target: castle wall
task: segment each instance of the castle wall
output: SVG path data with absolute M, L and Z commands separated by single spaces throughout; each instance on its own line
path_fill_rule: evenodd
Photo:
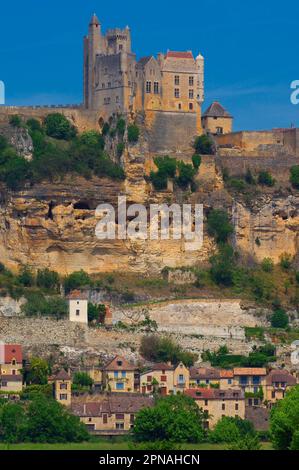
M 197 118 L 195 113 L 170 112 L 160 111 L 147 111 L 146 114 L 145 125 L 148 131 L 148 144 L 150 152 L 164 153 L 181 152 L 185 150 L 190 151 L 192 146 L 192 142 L 197 133 Z

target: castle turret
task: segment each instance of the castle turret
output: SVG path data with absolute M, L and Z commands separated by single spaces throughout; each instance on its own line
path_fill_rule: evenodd
M 84 99 L 85 107 L 91 108 L 93 101 L 93 95 L 95 87 L 95 68 L 96 56 L 101 53 L 102 45 L 101 25 L 96 15 L 94 14 L 91 19 L 89 25 L 89 31 L 88 36 L 84 38 Z

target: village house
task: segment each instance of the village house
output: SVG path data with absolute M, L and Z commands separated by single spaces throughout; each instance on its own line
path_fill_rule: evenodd
M 72 380 L 70 374 L 63 369 L 56 374 L 56 375 L 49 377 L 48 382 L 53 385 L 53 395 L 56 400 L 60 403 L 66 406 L 70 406 L 72 399 Z
M 233 381 L 233 386 L 242 389 L 244 392 L 247 399 L 253 399 L 253 404 L 258 405 L 262 403 L 266 395 L 266 377 L 267 373 L 266 368 L 258 368 L 245 367 L 243 368 L 234 368 L 233 371 L 234 378 Z
M 190 367 L 190 388 L 207 387 L 215 388 L 226 389 L 232 388 L 233 384 L 233 370 L 229 370 L 213 368 L 201 367 Z
M 209 134 L 215 135 L 219 135 L 231 133 L 232 131 L 233 117 L 219 102 L 215 101 L 208 108 L 202 115 L 202 127 L 205 132 Z
M 152 397 L 137 394 L 119 393 L 113 394 L 97 395 L 92 401 L 88 401 L 80 399 L 76 401 L 74 400 L 71 407 L 72 412 L 85 424 L 90 433 L 104 435 L 119 435 L 127 433 L 133 428 L 136 413 L 145 407 L 150 407 L 154 405 L 154 401 Z
M 0 390 L 3 392 L 18 392 L 22 391 L 23 385 L 23 379 L 21 371 L 23 364 L 22 349 L 21 345 L 15 344 L 6 344 L 2 342 L 0 344 Z
M 88 325 L 88 295 L 78 290 L 74 290 L 67 296 L 68 300 L 69 321 L 82 323 Z
M 287 390 L 291 387 L 296 385 L 296 378 L 286 370 L 273 369 L 266 377 L 266 389 L 265 400 L 271 403 L 271 405 L 277 401 L 283 399 L 285 395 Z
M 103 389 L 107 391 L 116 392 L 133 392 L 139 390 L 139 376 L 138 372 L 137 367 L 128 362 L 127 360 L 120 356 L 117 356 L 102 368 L 102 377 Z
M 205 423 L 205 428 L 213 428 L 217 422 L 217 421 L 226 416 L 231 417 L 238 417 L 244 419 L 245 415 L 245 406 L 244 391 L 237 389 L 233 389 L 223 390 L 215 388 L 199 388 L 195 389 L 190 389 L 185 391 L 184 393 L 195 400 L 197 405 L 205 412 L 207 417 Z
M 155 391 L 159 391 L 160 395 L 166 395 L 179 393 L 189 388 L 190 373 L 188 368 L 181 362 L 175 366 L 169 363 L 156 363 L 149 369 L 140 375 L 140 389 L 142 393 L 151 394 Z

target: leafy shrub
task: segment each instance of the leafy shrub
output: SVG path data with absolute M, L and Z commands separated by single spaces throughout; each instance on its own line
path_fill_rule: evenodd
M 272 259 L 270 258 L 264 258 L 261 264 L 262 270 L 265 272 L 272 272 L 274 267 L 274 264 Z
M 92 285 L 92 282 L 90 276 L 83 270 L 79 270 L 81 271 L 76 271 L 65 277 L 64 282 L 64 286 L 66 293 L 68 293 L 72 290 L 87 286 Z
M 179 162 L 178 163 L 178 168 L 179 174 L 176 178 L 176 180 L 175 180 L 179 187 L 183 188 L 181 189 L 186 189 L 189 184 L 191 184 L 196 173 L 196 171 L 192 165 L 191 164 L 187 164 L 182 161 L 181 161 Z
M 282 309 L 276 309 L 271 317 L 271 323 L 272 327 L 277 328 L 285 328 L 288 326 L 289 320 L 288 316 L 284 310 Z
M 245 175 L 245 180 L 247 184 L 254 185 L 256 184 L 256 180 L 253 175 L 250 169 L 248 168 Z
M 124 135 L 126 126 L 126 122 L 125 119 L 120 117 L 117 122 L 116 127 L 118 134 L 122 137 Z
M 41 385 L 46 385 L 48 380 L 48 376 L 51 371 L 49 365 L 47 361 L 41 358 L 37 357 L 31 357 L 30 360 L 29 368 L 26 368 L 24 375 L 26 384 Z
M 211 155 L 215 153 L 215 147 L 212 140 L 206 135 L 200 135 L 202 136 L 197 136 L 194 143 L 194 148 L 197 154 L 204 155 Z
M 299 386 L 297 385 L 289 391 L 284 399 L 278 401 L 271 411 L 270 420 L 270 435 L 271 441 L 275 449 L 280 450 L 299 450 L 299 434 L 298 430 L 299 414 Z
M 198 154 L 193 154 L 192 159 L 192 163 L 195 169 L 198 171 L 199 168 L 201 164 L 201 156 Z
M 280 257 L 280 266 L 285 270 L 289 270 L 291 266 L 292 262 L 292 257 L 291 255 L 287 253 L 283 253 Z
M 44 133 L 43 128 L 39 120 L 35 119 L 36 118 L 31 118 L 26 121 L 26 124 L 30 131 L 33 132 L 37 131 L 41 133 Z
M 176 343 L 170 338 L 166 336 L 162 337 L 155 335 L 147 335 L 142 337 L 141 341 L 140 350 L 140 354 L 146 359 L 155 362 L 166 362 L 170 361 L 172 364 L 176 364 L 180 362 L 184 363 L 186 367 L 192 366 L 197 359 L 197 355 L 184 350 Z
M 157 440 L 162 441 L 185 442 L 202 442 L 205 438 L 205 433 L 203 429 L 204 413 L 197 405 L 193 399 L 184 395 L 175 395 L 159 398 L 156 402 L 155 406 L 151 408 L 147 407 L 140 410 L 137 414 L 135 418 L 133 431 L 134 439 L 139 442 L 149 442 Z
M 124 143 L 122 142 L 121 142 L 117 144 L 117 156 L 120 157 L 121 157 L 124 151 L 125 147 Z
M 272 176 L 268 171 L 260 171 L 258 177 L 258 182 L 259 184 L 271 187 L 274 186 L 275 182 L 275 180 Z
M 139 138 L 140 131 L 139 130 L 138 126 L 134 124 L 130 124 L 128 127 L 128 140 L 130 143 L 134 143 L 138 142 Z
M 233 233 L 233 227 L 229 221 L 228 215 L 225 211 L 218 209 L 213 209 L 209 214 L 207 220 L 208 233 L 215 237 L 217 243 L 223 243 L 227 241 L 229 235 Z
M 71 140 L 77 133 L 76 129 L 69 121 L 65 116 L 59 113 L 51 113 L 46 117 L 44 122 L 46 133 L 49 136 L 58 139 Z
M 37 286 L 41 288 L 56 290 L 57 291 L 58 290 L 60 285 L 59 276 L 57 272 L 49 270 L 50 269 L 47 268 L 43 269 L 39 269 L 37 273 L 36 282 Z
M 99 132 L 92 130 L 88 131 L 86 131 L 81 134 L 78 139 L 79 144 L 82 144 L 87 146 L 88 147 L 98 148 L 99 150 L 103 150 L 104 148 L 105 142 L 103 137 Z
M 87 373 L 83 372 L 76 372 L 73 377 L 73 383 L 76 385 L 91 387 L 92 386 L 94 382 L 93 380 Z
M 290 172 L 290 181 L 293 187 L 297 189 L 299 188 L 299 165 L 294 165 L 296 166 L 291 167 Z
M 67 312 L 67 304 L 64 298 L 58 296 L 46 297 L 42 294 L 38 292 L 34 292 L 27 295 L 27 302 L 22 306 L 22 310 L 26 316 L 36 316 L 40 315 L 47 316 L 55 316 L 56 318 L 60 318 L 66 316 Z
M 233 285 L 233 278 L 235 266 L 234 255 L 232 247 L 228 245 L 220 245 L 219 253 L 215 255 L 210 258 L 211 267 L 210 271 L 211 277 L 216 284 L 221 285 L 228 286 Z
M 102 135 L 105 136 L 109 133 L 110 126 L 109 123 L 105 122 L 102 128 Z
M 224 416 L 217 422 L 214 429 L 210 434 L 209 439 L 210 437 L 211 442 L 224 443 L 231 443 L 237 441 L 242 438 L 248 435 L 255 435 L 253 424 L 248 420 L 244 420 L 238 417 L 232 417 Z
M 23 266 L 25 267 L 22 267 L 20 272 L 18 276 L 18 281 L 25 287 L 29 287 L 33 286 L 35 282 L 33 273 L 32 272 L 28 266 Z
M 11 116 L 10 116 L 9 120 L 9 124 L 14 127 L 20 128 L 22 125 L 22 121 L 20 116 L 16 114 Z

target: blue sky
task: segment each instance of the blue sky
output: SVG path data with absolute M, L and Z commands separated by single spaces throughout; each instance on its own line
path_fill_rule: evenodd
M 42 104 L 79 103 L 82 99 L 82 36 L 86 34 L 90 16 L 96 11 L 104 30 L 115 26 L 124 27 L 128 24 L 132 32 L 132 46 L 138 57 L 168 50 L 193 50 L 194 54 L 201 52 L 206 60 L 205 80 L 206 98 L 204 109 L 213 100 L 220 100 L 235 117 L 235 129 L 265 129 L 273 127 L 287 127 L 292 124 L 299 127 L 299 105 L 295 106 L 290 103 L 290 83 L 299 78 L 299 2 L 294 0 L 284 2 L 276 0 L 204 0 L 191 0 L 187 2 L 163 0 L 159 2 L 127 0 L 102 1 L 98 0 L 12 0 L 1 5 L 0 16 L 0 79 L 6 83 L 6 104 Z

